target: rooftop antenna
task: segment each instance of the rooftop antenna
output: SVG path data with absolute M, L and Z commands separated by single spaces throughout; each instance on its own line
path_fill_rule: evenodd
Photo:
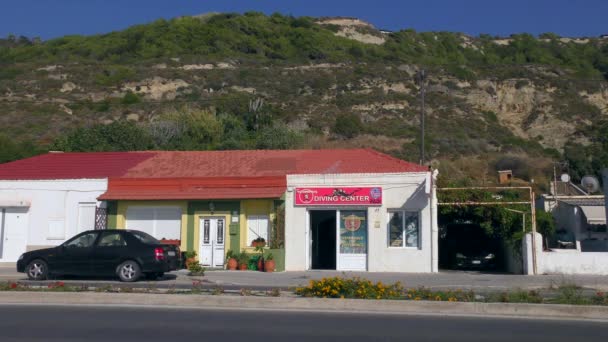
M 581 185 L 587 192 L 589 194 L 599 191 L 600 185 L 599 186 L 599 181 L 595 176 L 587 175 L 581 179 Z

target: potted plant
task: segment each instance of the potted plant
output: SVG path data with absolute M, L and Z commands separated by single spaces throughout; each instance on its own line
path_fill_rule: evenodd
M 226 262 L 228 271 L 229 270 L 236 270 L 238 266 L 238 253 L 234 253 L 232 250 L 228 250 L 226 257 L 227 262 Z
M 275 263 L 272 253 L 268 253 L 265 258 L 265 262 L 264 267 L 266 272 L 274 272 L 276 264 Z
M 188 251 L 184 253 L 184 255 L 185 263 L 184 261 L 185 268 L 189 269 L 190 265 L 190 264 L 197 263 L 198 263 L 197 258 L 196 259 L 197 253 L 194 251 Z
M 238 262 L 238 269 L 242 271 L 243 271 L 248 269 L 249 255 L 244 251 L 240 253 L 237 260 Z
M 264 247 L 266 244 L 265 238 L 259 237 L 255 239 L 254 239 L 251 244 L 252 247 Z
M 205 270 L 205 268 L 197 262 L 194 262 L 190 264 L 188 268 L 190 277 L 191 276 L 204 276 Z
M 255 247 L 255 251 L 260 254 L 258 259 L 257 260 L 257 268 L 255 268 L 259 271 L 264 271 L 264 254 L 263 256 L 264 250 L 264 246 L 257 245 L 259 246 Z

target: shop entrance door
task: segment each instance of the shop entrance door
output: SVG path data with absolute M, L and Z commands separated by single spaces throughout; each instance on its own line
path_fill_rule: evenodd
M 337 267 L 338 270 L 367 271 L 367 245 L 368 235 L 367 210 L 339 210 L 339 249 Z
M 224 263 L 224 248 L 225 226 L 225 218 L 220 218 L 204 217 L 200 219 L 200 241 L 201 245 L 200 254 L 200 258 L 202 266 L 215 267 L 223 267 Z
M 310 213 L 311 249 L 311 269 L 315 269 L 336 270 L 336 242 L 337 236 L 336 223 L 337 221 L 336 210 L 311 210 Z

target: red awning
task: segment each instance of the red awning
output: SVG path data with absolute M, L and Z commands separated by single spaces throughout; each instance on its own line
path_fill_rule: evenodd
M 165 178 L 149 179 L 131 178 L 109 179 L 107 192 L 101 195 L 98 200 L 192 200 L 199 199 L 203 200 L 214 199 L 246 199 L 269 198 L 280 198 L 286 190 L 286 177 L 238 177 L 182 178 Z

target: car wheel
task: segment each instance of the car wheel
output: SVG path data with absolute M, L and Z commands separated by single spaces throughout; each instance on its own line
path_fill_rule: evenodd
M 128 260 L 119 265 L 117 269 L 117 274 L 121 281 L 126 282 L 134 282 L 138 280 L 141 276 L 141 269 L 138 263 L 132 260 Z
M 48 264 L 44 261 L 40 259 L 35 259 L 28 264 L 26 268 L 27 272 L 27 275 L 30 280 L 43 280 L 47 279 L 49 273 Z

